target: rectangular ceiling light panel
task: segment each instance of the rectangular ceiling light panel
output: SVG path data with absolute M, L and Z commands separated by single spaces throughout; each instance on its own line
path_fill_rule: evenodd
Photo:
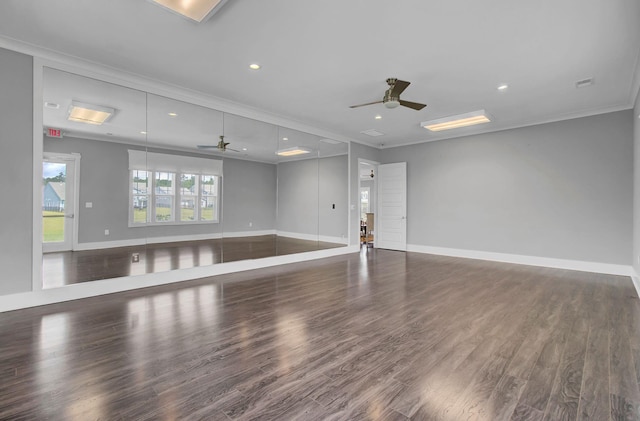
M 279 156 L 287 157 L 299 155 L 306 154 L 311 152 L 311 150 L 305 148 L 297 147 L 292 147 L 285 149 L 279 150 L 275 153 Z
M 227 0 L 151 0 L 151 1 L 172 11 L 199 23 L 205 21 L 219 10 Z
M 473 112 L 451 116 L 439 119 L 432 120 L 420 123 L 422 127 L 434 132 L 470 126 L 480 124 L 487 123 L 491 121 L 488 114 L 483 110 L 479 110 Z
M 84 123 L 94 125 L 101 125 L 111 118 L 115 112 L 116 109 L 73 101 L 72 102 L 69 108 L 68 120 L 71 121 Z

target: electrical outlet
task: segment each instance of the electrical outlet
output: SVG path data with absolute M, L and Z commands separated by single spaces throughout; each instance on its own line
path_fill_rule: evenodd
M 104 235 L 107 236 L 111 235 L 110 234 L 110 233 L 109 229 L 105 229 L 104 231 Z
M 133 253 L 132 256 L 132 262 L 135 263 L 139 262 L 140 258 L 139 253 Z
M 85 204 L 85 208 L 91 208 L 93 207 L 93 203 L 91 202 L 86 202 Z

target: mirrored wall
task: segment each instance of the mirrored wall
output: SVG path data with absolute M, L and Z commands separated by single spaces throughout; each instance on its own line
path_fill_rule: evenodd
M 86 282 L 146 274 L 346 246 L 348 210 L 348 144 L 341 142 L 196 105 L 45 67 L 43 85 L 43 170 L 42 193 L 43 247 L 43 288 L 50 288 Z

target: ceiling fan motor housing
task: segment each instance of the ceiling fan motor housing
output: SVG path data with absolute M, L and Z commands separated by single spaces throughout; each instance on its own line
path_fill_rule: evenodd
M 384 104 L 386 108 L 395 108 L 399 106 L 400 104 L 399 100 L 399 96 L 395 96 L 395 97 L 391 95 L 391 91 L 393 90 L 393 85 L 391 88 L 387 89 L 383 98 L 383 104 Z

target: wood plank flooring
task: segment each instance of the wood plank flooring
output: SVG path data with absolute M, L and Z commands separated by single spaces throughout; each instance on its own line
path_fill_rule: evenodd
M 43 255 L 43 288 L 51 288 L 84 282 L 151 273 L 204 266 L 227 262 L 292 254 L 338 247 L 342 247 L 342 244 L 297 239 L 273 235 L 262 235 L 264 236 L 237 237 L 195 241 L 152 244 L 146 245 L 82 251 L 47 253 Z M 139 256 L 139 262 L 132 263 L 132 256 L 136 252 Z
M 640 420 L 640 303 L 630 278 L 364 248 L 361 253 L 228 275 L 0 314 L 0 420 L 167 420 L 172 419 L 247 420 Z

